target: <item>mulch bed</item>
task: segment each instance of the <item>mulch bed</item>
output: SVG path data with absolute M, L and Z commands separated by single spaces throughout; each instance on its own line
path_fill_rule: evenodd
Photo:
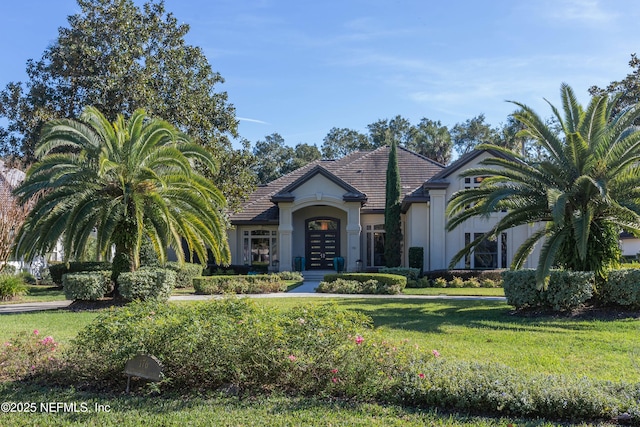
M 514 316 L 529 318 L 540 318 L 544 317 L 573 319 L 580 320 L 603 320 L 640 319 L 640 311 L 620 306 L 604 306 L 588 305 L 570 311 L 558 312 L 547 309 L 539 308 L 528 308 L 511 311 L 510 314 Z
M 65 310 L 76 312 L 81 311 L 95 311 L 100 310 L 107 309 L 111 307 L 120 307 L 125 305 L 129 302 L 122 299 L 118 299 L 110 298 L 105 297 L 94 301 L 73 301 Z

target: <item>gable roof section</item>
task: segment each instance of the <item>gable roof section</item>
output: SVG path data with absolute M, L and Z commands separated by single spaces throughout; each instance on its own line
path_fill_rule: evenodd
M 336 160 L 320 160 L 312 162 L 286 175 L 256 189 L 242 207 L 241 211 L 231 216 L 231 222 L 235 224 L 277 224 L 280 219 L 276 202 L 292 200 L 289 193 L 312 177 L 319 173 L 344 188 L 349 201 L 363 201 L 362 213 L 380 213 L 384 211 L 385 200 L 386 172 L 390 147 L 385 146 L 372 151 L 358 151 Z M 420 187 L 430 178 L 444 169 L 443 165 L 402 147 L 398 147 L 398 160 L 403 194 L 411 192 Z
M 499 157 L 511 160 L 515 159 L 499 151 L 491 149 L 484 149 L 482 150 L 474 150 L 464 154 L 451 164 L 432 177 L 424 184 L 424 188 L 429 189 L 429 188 L 434 189 L 448 188 L 449 182 L 446 178 L 485 152 L 490 154 L 495 157 Z
M 343 201 L 357 201 L 366 202 L 367 198 L 366 194 L 363 193 L 323 167 L 321 164 L 316 164 L 313 168 L 270 198 L 273 203 L 284 202 L 290 202 L 294 200 L 294 196 L 292 192 L 303 184 L 309 181 L 314 177 L 320 174 L 346 191 L 343 197 Z

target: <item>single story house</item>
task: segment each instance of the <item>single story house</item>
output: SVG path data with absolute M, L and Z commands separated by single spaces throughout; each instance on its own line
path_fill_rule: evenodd
M 265 266 L 270 270 L 332 270 L 334 257 L 344 257 L 346 271 L 366 270 L 384 266 L 384 218 L 386 173 L 390 147 L 386 146 L 370 151 L 358 151 L 336 160 L 320 160 L 312 162 L 278 179 L 257 188 L 243 205 L 241 210 L 230 218 L 233 228 L 228 231 L 233 264 Z M 462 156 L 447 167 L 407 149 L 398 146 L 398 160 L 403 195 L 402 200 L 403 266 L 408 266 L 408 251 L 410 247 L 422 247 L 424 251 L 424 270 L 446 269 L 454 255 L 480 233 L 488 231 L 504 213 L 497 213 L 488 218 L 473 218 L 449 233 L 445 229 L 447 203 L 456 191 L 479 185 L 483 177 L 460 177 L 463 171 L 475 167 L 488 156 L 502 156 L 500 152 L 489 150 L 473 151 Z M 535 225 L 514 227 L 503 233 L 495 240 L 486 242 L 457 264 L 456 268 L 486 269 L 508 268 L 517 249 L 536 229 Z M 538 248 L 528 258 L 525 267 L 535 268 L 538 256 Z

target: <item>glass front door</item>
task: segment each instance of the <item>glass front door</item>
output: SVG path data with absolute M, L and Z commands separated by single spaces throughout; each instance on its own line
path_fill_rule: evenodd
M 334 258 L 340 256 L 339 224 L 339 220 L 334 218 L 314 218 L 306 221 L 306 268 L 310 270 L 315 269 L 326 270 L 334 268 L 333 262 Z

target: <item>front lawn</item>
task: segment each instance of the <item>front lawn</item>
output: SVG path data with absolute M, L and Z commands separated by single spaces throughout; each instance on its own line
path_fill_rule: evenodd
M 495 301 L 395 299 L 352 299 L 332 298 L 341 308 L 359 311 L 370 316 L 383 335 L 393 342 L 405 340 L 427 352 L 436 349 L 444 360 L 490 362 L 501 363 L 517 370 L 526 376 L 540 373 L 578 378 L 585 377 L 616 382 L 637 383 L 640 366 L 640 348 L 636 340 L 640 319 L 632 318 L 590 320 L 557 315 L 551 316 L 527 317 L 516 315 L 507 304 Z M 11 414 L 3 417 L 2 425 L 23 425 L 26 420 L 35 425 L 148 425 L 152 417 L 157 417 L 152 424 L 197 424 L 206 420 L 207 424 L 224 425 L 231 419 L 235 425 L 483 425 L 529 424 L 524 421 L 487 418 L 469 418 L 459 415 L 445 415 L 389 406 L 272 396 L 243 399 L 215 395 L 188 398 L 123 396 L 90 394 L 64 389 L 38 388 L 23 384 L 0 383 L 0 395 L 3 401 L 16 401 L 20 398 L 40 402 L 56 401 L 97 403 L 110 406 L 112 413 L 62 414 Z M 63 350 L 77 333 L 97 316 L 98 312 L 73 312 L 60 310 L 46 312 L 0 315 L 0 342 L 8 340 L 18 332 L 39 330 L 40 335 L 52 335 Z M 328 303 L 326 299 L 275 298 L 254 300 L 258 304 L 279 309 Z M 551 425 L 539 422 L 530 425 Z M 193 302 L 173 303 L 188 305 Z

